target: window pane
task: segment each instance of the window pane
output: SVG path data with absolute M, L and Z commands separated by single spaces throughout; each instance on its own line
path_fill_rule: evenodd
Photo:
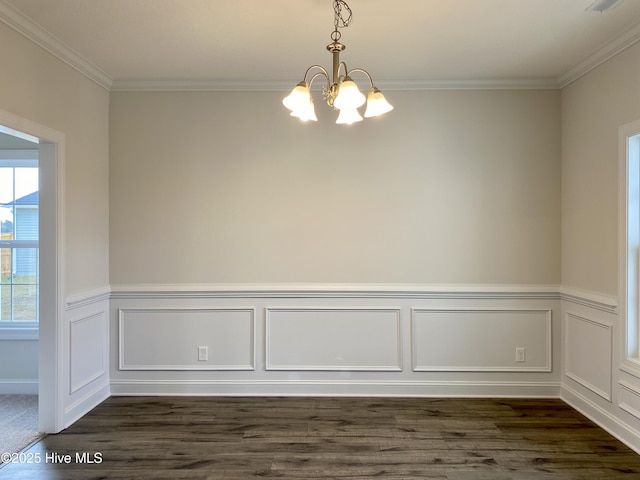
M 0 251 L 0 283 L 4 284 L 6 283 L 10 283 L 12 279 L 12 267 L 13 263 L 12 258 L 12 253 L 13 249 L 9 248 L 2 248 Z
M 23 198 L 32 193 L 38 191 L 38 168 L 28 167 L 30 168 L 15 168 L 15 200 L 23 199 Z
M 13 205 L 0 205 L 0 240 L 10 240 L 14 239 L 13 233 L 14 231 L 14 215 L 13 211 L 14 209 Z
M 39 250 L 37 246 L 39 237 L 38 212 L 39 202 L 38 167 L 20 164 L 21 160 L 17 160 L 10 167 L 0 166 L 0 240 L 5 242 L 0 251 L 0 322 L 4 322 L 5 326 L 11 322 L 38 322 Z M 35 249 L 30 245 L 36 245 Z M 29 248 L 24 247 L 29 244 Z
M 13 284 L 37 284 L 38 266 L 38 249 L 32 248 L 14 248 L 13 261 Z
M 13 292 L 13 321 L 37 321 L 37 287 L 34 285 L 14 285 Z
M 12 286 L 3 284 L 4 285 L 0 285 L 0 321 L 11 321 L 12 315 L 12 299 L 11 292 Z
M 12 203 L 14 199 L 13 190 L 13 168 L 2 167 L 0 170 L 0 204 Z

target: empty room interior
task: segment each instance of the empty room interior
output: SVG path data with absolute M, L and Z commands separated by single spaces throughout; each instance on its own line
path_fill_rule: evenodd
M 39 394 L 39 431 L 63 433 L 107 399 L 150 397 L 504 398 L 561 400 L 635 451 L 640 452 L 640 320 L 639 311 L 640 179 L 640 2 L 633 0 L 408 0 L 393 3 L 379 0 L 0 0 L 0 167 L 13 170 L 39 163 L 39 237 L 19 237 L 34 195 L 0 192 L 2 231 L 2 306 L 0 312 L 0 394 Z M 38 250 L 37 282 L 21 271 L 27 248 Z M 352 81 L 361 90 L 363 106 L 353 107 L 345 92 Z M 34 293 L 33 314 L 18 308 L 20 291 Z M 374 105 L 393 109 L 375 117 Z M 302 111 L 289 102 L 303 97 Z

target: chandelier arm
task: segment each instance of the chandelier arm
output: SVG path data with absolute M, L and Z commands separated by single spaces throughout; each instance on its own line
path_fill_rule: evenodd
M 330 82 L 330 78 L 328 73 L 326 69 L 323 67 L 319 65 L 311 65 L 306 71 L 304 77 L 304 82 L 307 82 L 307 78 L 312 69 L 319 69 L 320 71 L 313 76 L 311 81 L 309 82 L 309 86 L 317 76 L 324 76 L 327 80 L 327 82 Z
M 341 79 L 342 79 L 349 74 L 349 72 L 347 66 L 345 62 L 340 62 L 337 68 L 334 73 L 334 78 L 333 80 L 335 84 L 339 83 Z M 340 75 L 340 73 L 341 67 L 344 71 L 344 75 Z
M 352 72 L 359 72 L 365 74 L 368 78 L 370 82 L 370 87 L 374 88 L 374 84 L 371 75 L 365 70 L 361 68 L 355 68 L 351 70 L 346 72 L 346 75 L 351 75 Z M 346 64 L 345 66 L 345 71 L 346 69 Z
M 308 83 L 310 89 L 312 84 L 318 76 L 319 77 L 323 77 L 325 78 L 327 82 L 327 87 L 325 88 L 329 89 L 330 87 L 330 80 L 328 74 L 324 68 L 320 67 L 323 71 L 317 73 L 313 75 L 311 79 Z

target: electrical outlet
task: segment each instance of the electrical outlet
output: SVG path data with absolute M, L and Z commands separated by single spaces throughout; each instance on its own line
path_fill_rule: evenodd
M 516 362 L 522 363 L 526 361 L 526 349 L 523 347 L 519 347 L 517 348 L 516 349 Z
M 198 360 L 201 361 L 207 361 L 208 359 L 208 347 L 204 346 L 199 346 L 198 349 Z

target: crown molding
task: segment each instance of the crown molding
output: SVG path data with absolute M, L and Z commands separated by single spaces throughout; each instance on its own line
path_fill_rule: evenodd
M 0 20 L 36 44 L 108 91 L 286 91 L 291 88 L 292 82 L 255 80 L 249 81 L 219 80 L 114 79 L 89 61 L 45 30 L 4 0 L 0 0 Z M 565 87 L 640 40 L 640 23 L 611 41 L 558 77 L 458 80 L 381 80 L 376 83 L 384 90 L 408 91 L 435 90 L 560 89 Z
M 291 81 L 240 81 L 218 80 L 203 80 L 133 79 L 115 79 L 110 90 L 116 92 L 139 91 L 282 91 L 289 91 L 295 83 Z M 513 79 L 474 80 L 419 80 L 415 81 L 378 79 L 375 85 L 383 90 L 388 91 L 459 90 L 557 89 L 559 85 L 555 78 L 515 78 Z
M 558 77 L 557 81 L 560 88 L 564 88 L 570 84 L 605 62 L 636 43 L 640 40 L 640 23 L 627 30 L 575 65 L 565 73 Z
M 78 53 L 74 51 L 12 6 L 3 0 L 0 0 L 0 20 L 39 46 L 105 89 L 110 90 L 114 80 L 108 75 L 83 57 Z
M 529 89 L 558 89 L 559 87 L 556 78 L 546 77 L 533 77 L 529 78 L 513 78 L 458 80 L 454 79 L 444 80 L 423 80 L 409 81 L 391 80 L 387 81 L 383 80 L 376 82 L 377 86 L 385 90 L 413 90 L 417 91 L 428 90 L 506 90 Z
M 201 80 L 179 79 L 115 79 L 110 90 L 115 92 L 138 91 L 218 91 L 284 91 L 292 89 L 292 83 L 283 81 L 253 80 L 249 81 L 245 80 L 219 80 L 207 79 Z

